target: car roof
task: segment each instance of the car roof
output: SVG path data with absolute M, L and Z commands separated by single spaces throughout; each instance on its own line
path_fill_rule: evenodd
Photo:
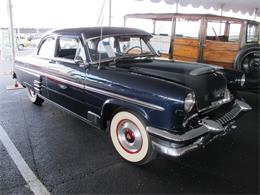
M 102 36 L 115 35 L 128 35 L 147 36 L 151 36 L 151 34 L 145 31 L 139 29 L 122 27 L 83 27 L 81 28 L 68 28 L 53 30 L 47 33 L 48 34 L 68 35 L 74 36 L 78 36 L 82 34 L 83 33 L 85 37 L 85 38 L 90 39 L 88 38 L 100 37 L 102 32 Z

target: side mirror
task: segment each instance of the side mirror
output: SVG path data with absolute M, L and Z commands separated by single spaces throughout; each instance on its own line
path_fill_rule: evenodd
M 81 56 L 76 56 L 74 59 L 75 64 L 79 65 L 79 67 L 86 68 L 88 64 L 84 63 L 84 61 Z

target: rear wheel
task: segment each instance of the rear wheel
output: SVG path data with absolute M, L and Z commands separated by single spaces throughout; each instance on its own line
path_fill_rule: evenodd
M 33 88 L 28 87 L 27 90 L 27 94 L 31 102 L 37 105 L 41 105 L 44 101 L 44 99 L 40 98 L 35 91 L 36 90 L 31 89 Z
M 110 133 L 111 139 L 115 148 L 120 155 L 122 157 L 126 160 L 132 163 L 139 165 L 145 164 L 151 161 L 155 154 L 152 147 L 150 138 L 146 130 L 146 126 L 144 122 L 136 115 L 126 111 L 122 111 L 115 114 L 111 122 L 110 129 Z

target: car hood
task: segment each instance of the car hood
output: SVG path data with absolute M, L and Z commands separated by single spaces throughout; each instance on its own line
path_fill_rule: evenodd
M 226 80 L 221 73 L 216 72 L 217 67 L 212 66 L 204 64 L 196 63 L 173 62 L 171 61 L 161 61 L 155 60 L 151 62 L 141 62 L 132 64 L 122 64 L 122 68 L 128 66 L 131 72 L 147 76 L 172 82 L 177 83 L 189 88 L 194 91 L 196 97 L 198 109 L 202 109 L 211 105 L 215 102 L 224 98 L 226 86 Z

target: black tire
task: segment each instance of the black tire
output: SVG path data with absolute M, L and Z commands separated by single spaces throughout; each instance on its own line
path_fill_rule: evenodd
M 260 72 L 260 46 L 259 44 L 256 44 L 252 45 L 248 45 L 244 47 L 238 52 L 234 61 L 234 69 L 238 70 L 253 76 L 259 76 Z
M 18 50 L 20 50 L 20 51 L 24 49 L 24 45 L 23 44 L 19 44 L 18 46 Z
M 120 111 L 114 115 L 111 121 L 110 126 L 110 136 L 113 144 L 115 148 L 119 155 L 127 161 L 136 165 L 143 165 L 153 160 L 156 154 L 152 146 L 151 140 L 149 135 L 146 130 L 146 125 L 142 119 L 138 116 L 128 111 Z
M 29 100 L 33 103 L 37 105 L 41 105 L 44 101 L 44 99 L 40 98 L 35 91 L 36 90 L 31 89 L 33 88 L 27 87 L 27 94 L 29 98 Z

